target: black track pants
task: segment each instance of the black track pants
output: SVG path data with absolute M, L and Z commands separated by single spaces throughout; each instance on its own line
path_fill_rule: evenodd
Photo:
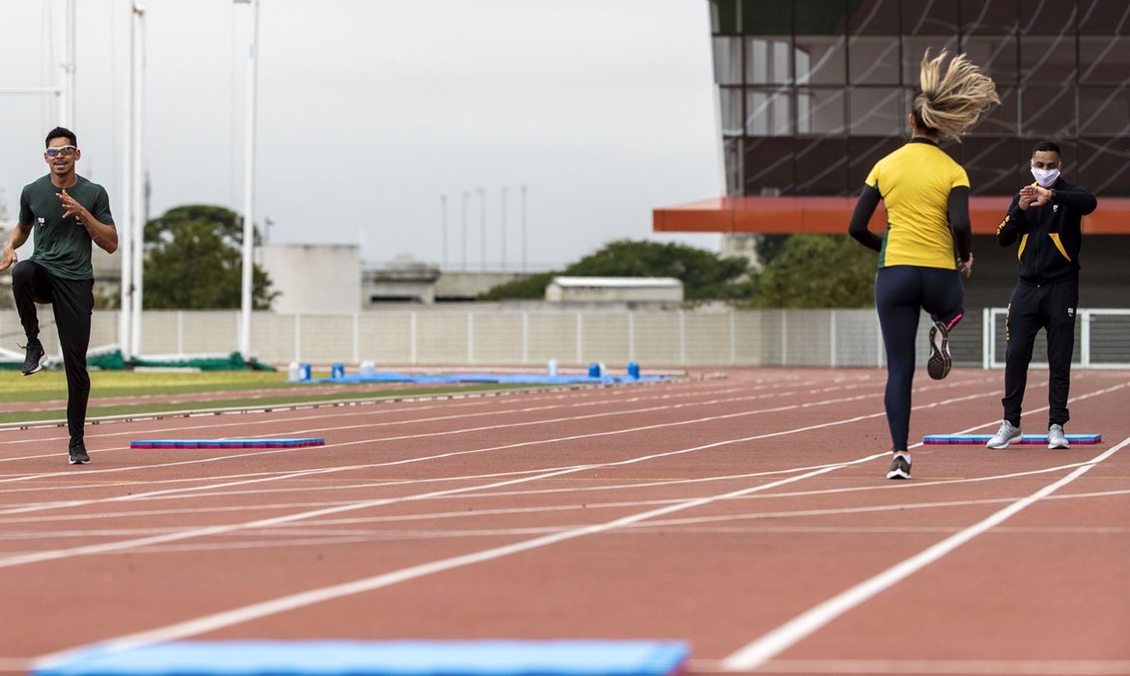
M 1005 419 L 1019 427 L 1029 365 L 1032 358 L 1035 338 L 1040 329 L 1046 330 L 1049 372 L 1049 409 L 1048 424 L 1066 424 L 1070 418 L 1067 404 L 1069 395 L 1071 363 L 1074 349 L 1075 325 L 1079 289 L 1077 277 L 1055 283 L 1037 285 L 1020 281 L 1015 288 L 1010 302 L 1006 323 L 1006 340 L 1005 395 L 1002 400 Z
M 91 329 L 92 310 L 94 305 L 93 280 L 72 280 L 56 277 L 32 260 L 18 262 L 12 272 L 13 293 L 19 316 L 28 340 L 36 340 L 40 336 L 36 304 L 51 304 L 62 349 L 68 389 L 67 417 L 71 446 L 83 441 L 84 427 L 90 389 L 90 381 L 86 361 Z
M 940 321 L 952 328 L 963 315 L 963 287 L 958 271 L 902 265 L 878 269 L 875 284 L 875 300 L 887 357 L 888 376 L 884 401 L 892 442 L 892 450 L 905 451 L 908 447 L 912 384 L 915 367 L 917 333 L 920 314 L 924 309 L 935 321 Z

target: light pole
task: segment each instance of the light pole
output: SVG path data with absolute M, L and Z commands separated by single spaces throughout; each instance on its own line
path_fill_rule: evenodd
M 118 222 L 119 236 L 120 277 L 119 346 L 123 360 L 128 363 L 133 358 L 132 335 L 132 300 L 134 291 L 133 270 L 133 240 L 132 231 L 135 227 L 133 211 L 133 162 L 134 128 L 137 124 L 135 89 L 139 86 L 138 79 L 135 14 L 138 8 L 134 5 L 131 10 L 130 23 L 130 60 L 128 81 L 125 94 L 125 104 L 124 129 L 122 137 L 123 152 L 122 175 L 122 196 Z
M 487 254 L 486 239 L 486 215 L 485 188 L 477 188 L 481 208 L 480 227 L 480 234 L 481 238 L 480 247 L 480 267 L 484 272 L 486 269 L 486 258 Z
M 132 323 L 130 344 L 134 353 L 140 353 L 143 291 L 143 265 L 144 255 L 143 242 L 145 219 L 145 196 L 143 158 L 144 98 L 145 22 L 145 8 L 134 3 L 132 17 L 137 39 L 133 41 L 134 52 L 133 57 L 133 111 L 134 123 L 133 128 L 131 186 L 132 237 L 133 241 L 131 249 L 132 259 L 128 264 L 124 258 L 122 265 L 131 264 L 133 269 L 133 285 L 130 318 Z
M 250 43 L 248 52 L 245 157 L 242 269 L 240 337 L 239 345 L 242 357 L 246 360 L 250 357 L 252 292 L 254 213 L 255 146 L 257 86 L 257 61 L 259 13 L 259 0 L 233 0 L 238 4 L 249 4 L 251 11 Z
M 467 207 L 470 194 L 465 190 L 462 195 L 462 220 L 461 227 L 462 231 L 461 236 L 462 258 L 460 272 L 467 272 Z
M 447 218 L 447 195 L 440 195 L 441 209 L 441 245 L 442 249 L 441 262 L 441 270 L 446 268 L 448 263 Z
M 528 272 L 527 243 L 527 186 L 523 184 L 520 189 L 521 195 L 521 222 L 522 244 L 522 272 Z
M 62 70 L 62 81 L 59 102 L 60 106 L 59 119 L 59 125 L 73 129 L 75 120 L 75 80 L 76 76 L 75 49 L 76 35 L 75 0 L 66 0 L 65 6 L 64 37 L 64 53 L 63 60 L 60 66 Z
M 506 221 L 507 197 L 508 187 L 504 186 L 501 190 L 500 228 L 500 252 L 501 270 L 505 272 L 506 266 Z

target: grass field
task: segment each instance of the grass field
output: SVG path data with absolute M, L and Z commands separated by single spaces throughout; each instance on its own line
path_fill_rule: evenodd
M 480 383 L 409 386 L 387 386 L 359 385 L 346 388 L 330 383 L 290 383 L 285 372 L 243 371 L 168 372 L 91 371 L 92 390 L 88 410 L 88 417 L 168 412 L 196 408 L 226 408 L 257 407 L 345 400 L 371 399 L 393 396 L 399 397 L 456 392 L 498 391 L 529 386 Z M 67 389 L 65 375 L 62 371 L 45 371 L 26 377 L 15 371 L 0 371 L 0 424 L 65 420 Z M 153 397 L 144 403 L 121 402 L 121 397 Z M 314 373 L 315 378 L 330 375 Z M 187 395 L 178 401 L 176 395 Z

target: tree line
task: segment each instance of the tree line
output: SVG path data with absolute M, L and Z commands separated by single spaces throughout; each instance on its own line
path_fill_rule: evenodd
M 547 285 L 554 276 L 673 277 L 683 281 L 686 303 L 720 301 L 748 308 L 848 308 L 873 306 L 873 282 L 876 265 L 875 253 L 859 246 L 846 235 L 792 235 L 759 235 L 757 263 L 742 257 L 728 257 L 684 244 L 626 240 L 613 241 L 561 270 L 532 274 L 496 287 L 480 296 L 481 300 L 542 299 Z M 228 309 L 241 307 L 243 223 L 240 215 L 222 206 L 192 204 L 173 208 L 145 224 L 144 291 L 143 304 L 146 309 Z M 266 271 L 253 265 L 253 308 L 268 310 L 277 294 Z M 117 308 L 120 298 L 102 298 L 99 306 Z M 255 245 L 261 244 L 260 232 L 254 229 Z
M 482 300 L 535 299 L 544 298 L 545 288 L 554 276 L 673 277 L 683 281 L 686 303 L 724 301 L 739 307 L 760 308 L 853 308 L 873 306 L 873 284 L 877 257 L 847 235 L 760 235 L 757 264 L 743 257 L 727 257 L 684 244 L 625 240 L 614 241 L 561 270 L 534 274 L 496 287 L 481 296 Z

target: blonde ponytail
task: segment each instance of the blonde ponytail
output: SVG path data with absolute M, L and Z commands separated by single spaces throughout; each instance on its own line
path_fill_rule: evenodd
M 960 141 L 960 136 L 977 122 L 980 116 L 1000 101 L 993 80 L 981 72 L 980 68 L 967 60 L 964 53 L 954 57 L 943 70 L 943 63 L 948 55 L 944 49 L 937 57 L 931 59 L 927 48 L 921 63 L 920 82 L 921 92 L 914 99 L 913 112 L 917 122 L 926 130 L 933 130 L 941 137 Z

